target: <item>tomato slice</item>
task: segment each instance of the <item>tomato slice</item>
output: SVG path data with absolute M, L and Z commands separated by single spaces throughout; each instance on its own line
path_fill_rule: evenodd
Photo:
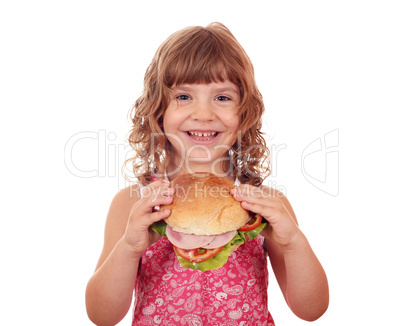
M 181 257 L 191 262 L 200 262 L 205 261 L 215 256 L 221 251 L 223 247 L 216 248 L 212 249 L 199 248 L 195 249 L 182 249 L 175 246 L 173 246 L 176 253 Z
M 252 214 L 251 219 L 242 227 L 237 230 L 240 231 L 249 231 L 253 230 L 259 226 L 261 224 L 262 220 L 262 216 L 259 214 L 249 213 Z

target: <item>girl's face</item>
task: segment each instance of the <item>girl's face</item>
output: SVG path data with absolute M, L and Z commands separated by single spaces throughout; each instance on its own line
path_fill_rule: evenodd
M 230 148 L 235 142 L 240 121 L 239 114 L 240 93 L 236 85 L 228 81 L 208 84 L 184 84 L 173 87 L 171 100 L 164 114 L 163 123 L 164 133 L 172 145 L 174 152 L 173 161 L 176 166 L 194 170 L 190 172 L 205 170 L 217 173 L 222 173 L 222 166 L 228 163 L 227 153 Z

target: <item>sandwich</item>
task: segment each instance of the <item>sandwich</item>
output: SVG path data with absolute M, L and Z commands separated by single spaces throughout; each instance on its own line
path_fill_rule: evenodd
M 160 207 L 161 210 L 171 209 L 171 215 L 163 221 L 156 222 L 151 226 L 154 231 L 167 238 L 172 244 L 177 257 L 183 267 L 204 271 L 218 269 L 226 263 L 231 252 L 235 250 L 246 241 L 256 238 L 267 224 L 260 215 L 244 210 L 238 201 L 233 198 L 229 191 L 235 187 L 229 180 L 210 173 L 195 173 L 182 175 L 172 180 L 170 187 L 176 188 L 172 204 Z

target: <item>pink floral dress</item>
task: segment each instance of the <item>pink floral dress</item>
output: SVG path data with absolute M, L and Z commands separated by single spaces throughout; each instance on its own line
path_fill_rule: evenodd
M 177 259 L 171 243 L 166 238 L 162 238 L 156 243 L 149 247 L 142 255 L 135 289 L 135 305 L 132 325 L 161 325 L 218 326 L 257 325 L 273 326 L 274 322 L 267 306 L 267 291 L 268 281 L 267 258 L 263 245 L 263 236 L 257 238 L 242 245 L 236 251 L 231 253 L 227 263 L 219 269 L 205 272 L 183 268 Z

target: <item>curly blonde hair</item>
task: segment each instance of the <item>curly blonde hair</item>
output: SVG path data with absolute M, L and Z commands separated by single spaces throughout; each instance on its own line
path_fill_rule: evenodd
M 239 132 L 240 136 L 232 146 L 229 153 L 234 174 L 240 182 L 259 186 L 270 173 L 269 151 L 261 131 L 264 108 L 262 97 L 257 87 L 252 63 L 244 50 L 227 27 L 220 23 L 212 23 L 205 27 L 197 26 L 184 28 L 171 35 L 158 49 L 151 63 L 146 71 L 144 79 L 144 90 L 142 94 L 136 101 L 130 113 L 131 120 L 133 124 L 128 140 L 135 153 L 134 157 L 127 160 L 125 165 L 132 161 L 133 173 L 143 185 L 151 182 L 152 176 L 156 174 L 163 174 L 170 162 L 171 145 L 164 134 L 162 129 L 163 117 L 170 100 L 170 91 L 172 86 L 188 83 L 207 84 L 213 82 L 228 80 L 239 87 L 240 93 L 240 121 Z

